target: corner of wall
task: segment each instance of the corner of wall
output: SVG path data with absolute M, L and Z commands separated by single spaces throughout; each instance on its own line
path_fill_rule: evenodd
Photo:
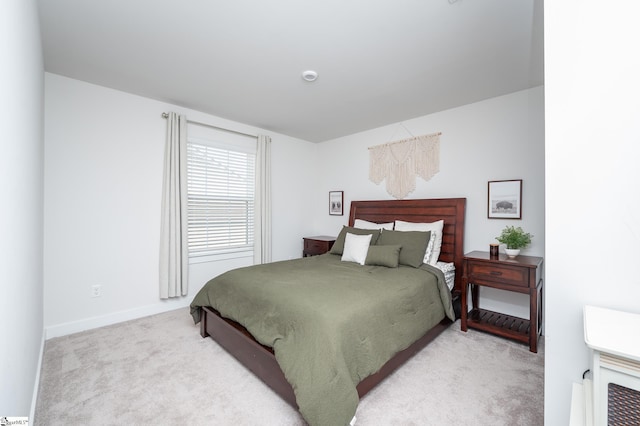
M 35 413 L 39 391 L 40 376 L 42 369 L 42 364 L 44 356 L 44 352 L 46 331 L 43 328 L 41 336 L 41 341 L 38 359 L 37 364 L 37 368 L 33 388 L 32 398 L 30 410 L 29 414 L 29 418 L 33 423 L 35 420 Z

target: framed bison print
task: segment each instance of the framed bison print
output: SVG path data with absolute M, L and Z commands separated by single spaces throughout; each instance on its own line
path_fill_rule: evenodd
M 505 219 L 522 219 L 522 180 L 505 180 L 501 181 L 488 181 L 488 218 Z

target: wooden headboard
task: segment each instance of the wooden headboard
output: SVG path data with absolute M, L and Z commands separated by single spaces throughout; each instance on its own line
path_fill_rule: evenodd
M 464 230 L 466 198 L 447 198 L 445 199 L 388 200 L 364 201 L 352 201 L 350 210 L 349 225 L 353 226 L 355 219 L 361 219 L 377 223 L 393 222 L 395 219 L 410 222 L 432 222 L 443 219 L 444 223 L 442 248 L 439 260 L 445 262 L 454 262 L 456 269 L 454 291 L 461 292 L 462 263 L 464 252 Z

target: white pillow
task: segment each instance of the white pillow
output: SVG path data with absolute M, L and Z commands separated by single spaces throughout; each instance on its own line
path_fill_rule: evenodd
M 436 234 L 435 232 L 431 232 L 429 242 L 428 242 L 423 261 L 423 263 L 428 264 L 429 264 L 430 259 L 433 252 L 433 250 L 435 243 L 436 238 Z
M 355 219 L 354 224 L 354 228 L 367 229 L 380 229 L 393 230 L 394 222 L 386 223 L 380 223 L 380 224 L 360 219 Z
M 435 235 L 435 239 L 432 251 L 428 262 L 423 262 L 434 266 L 438 260 L 441 249 L 444 221 L 442 220 L 430 223 L 418 223 L 395 220 L 395 230 L 400 231 L 421 231 L 423 232 L 430 231 Z
M 438 261 L 435 266 L 443 272 L 447 286 L 448 286 L 449 290 L 453 290 L 454 285 L 455 273 L 455 266 L 454 262 L 448 263 Z
M 359 235 L 347 233 L 345 239 L 344 250 L 341 259 L 342 261 L 355 262 L 364 266 L 372 236 L 371 234 L 365 235 Z

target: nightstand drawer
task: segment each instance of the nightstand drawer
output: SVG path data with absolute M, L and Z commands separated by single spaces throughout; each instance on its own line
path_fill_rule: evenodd
M 303 257 L 323 254 L 329 251 L 333 245 L 335 241 L 335 237 L 323 236 L 318 236 L 314 237 L 304 237 L 303 252 Z
M 327 250 L 328 244 L 328 243 L 324 241 L 312 240 L 305 239 L 304 244 L 304 248 L 307 253 L 319 254 L 323 253 Z
M 506 284 L 524 287 L 529 287 L 529 277 L 527 268 L 517 267 L 511 267 L 504 265 L 488 264 L 472 262 L 468 262 L 469 272 L 469 281 L 473 282 L 474 278 L 500 282 Z

